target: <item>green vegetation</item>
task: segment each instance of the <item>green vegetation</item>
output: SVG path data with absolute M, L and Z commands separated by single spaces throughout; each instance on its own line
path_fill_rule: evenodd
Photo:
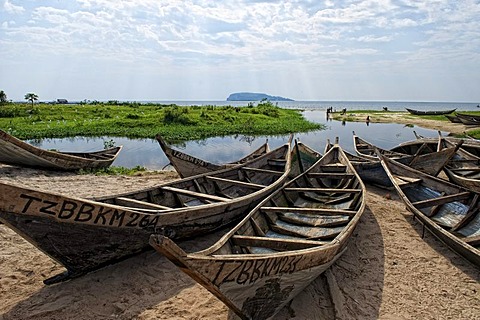
M 143 173 L 147 171 L 147 169 L 146 168 L 141 166 L 137 166 L 133 168 L 129 168 L 118 166 L 110 166 L 110 167 L 98 169 L 80 170 L 77 172 L 80 174 L 94 174 L 98 176 L 99 175 L 138 175 Z
M 2 90 L 0 90 L 0 105 L 3 105 L 8 103 L 7 97 L 6 93 Z
M 261 102 L 256 106 L 251 105 L 243 107 L 223 106 L 190 106 L 186 107 L 174 105 L 146 104 L 112 101 L 102 103 L 97 101 L 87 102 L 79 104 L 10 104 L 0 108 L 0 128 L 21 139 L 50 138 L 57 138 L 81 136 L 110 136 L 136 138 L 153 138 L 156 134 L 160 134 L 168 141 L 182 141 L 235 134 L 260 135 L 286 134 L 292 132 L 304 132 L 321 129 L 323 125 L 309 122 L 304 119 L 299 110 L 285 109 L 277 107 L 270 102 Z

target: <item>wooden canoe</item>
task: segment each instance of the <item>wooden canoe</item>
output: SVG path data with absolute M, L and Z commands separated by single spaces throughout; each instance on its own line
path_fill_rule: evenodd
M 6 164 L 20 166 L 40 168 L 54 170 L 72 170 L 105 168 L 111 165 L 122 148 L 121 146 L 93 152 L 60 152 L 41 149 L 16 138 L 0 129 L 0 162 Z
M 460 146 L 458 145 L 453 145 L 444 148 L 438 151 L 434 151 L 424 154 L 404 155 L 400 157 L 395 154 L 395 159 L 399 162 L 426 173 L 434 176 L 438 175 L 456 153 Z M 370 184 L 383 188 L 392 189 L 393 185 L 390 180 L 379 160 L 378 157 L 374 159 L 369 159 L 352 154 L 344 151 L 353 166 L 361 178 L 364 182 Z M 376 148 L 373 144 L 372 148 Z M 382 151 L 386 154 L 388 152 Z
M 405 108 L 408 112 L 414 115 L 442 115 L 449 114 L 453 113 L 456 109 L 444 110 L 437 110 L 433 111 L 431 110 L 429 111 L 417 110 L 406 108 Z
M 211 247 L 203 251 L 187 254 L 168 238 L 160 235 L 152 235 L 150 242 L 153 247 L 168 258 L 183 271 L 206 288 L 229 307 L 242 319 L 273 319 L 276 313 L 341 256 L 365 208 L 365 187 L 340 147 L 336 145 L 309 169 L 264 200 L 235 227 Z
M 356 135 L 353 131 L 353 141 L 354 149 L 357 155 L 368 160 L 379 160 L 376 154 L 376 150 L 381 153 L 391 158 L 400 158 L 405 157 L 405 154 L 384 149 L 380 148 L 365 140 Z
M 322 154 L 305 144 L 299 141 L 295 140 L 295 144 L 292 151 L 292 162 L 290 174 L 290 178 L 294 178 L 300 174 L 304 172 L 320 159 L 322 156 Z
M 476 192 L 480 192 L 480 158 L 461 148 L 456 153 L 456 155 L 444 166 L 444 171 L 448 178 L 451 182 Z M 442 137 L 439 138 L 438 150 L 449 147 L 453 144 Z
M 404 142 L 395 147 L 390 150 L 395 152 L 409 154 L 416 154 L 420 153 L 423 154 L 436 151 L 438 148 L 438 138 L 426 138 L 419 135 L 414 131 L 416 139 Z M 480 157 L 480 141 L 475 139 L 467 138 L 443 137 L 446 140 L 454 144 L 462 143 L 461 148 L 466 151 L 476 156 Z M 439 136 L 442 136 L 440 131 L 438 131 Z M 419 150 L 420 147 L 423 150 Z
M 458 116 L 454 115 L 444 115 L 447 119 L 453 123 L 462 123 Z
M 290 142 L 244 164 L 239 166 L 179 180 L 140 190 L 92 199 L 86 199 L 55 194 L 48 191 L 34 190 L 7 183 L 0 183 L 0 220 L 67 269 L 65 273 L 44 281 L 48 284 L 76 277 L 150 248 L 148 241 L 150 234 L 155 232 L 164 234 L 176 239 L 188 238 L 207 233 L 231 223 L 236 223 L 262 200 L 281 186 L 287 180 L 291 162 Z
M 480 116 L 476 115 L 472 115 L 456 113 L 456 116 L 460 122 L 466 125 L 480 125 Z
M 479 194 L 471 190 L 466 189 L 439 178 L 431 176 L 401 164 L 380 154 L 381 161 L 397 192 L 409 211 L 413 213 L 426 227 L 430 232 L 454 251 L 467 259 L 475 265 L 480 268 L 480 231 Z
M 268 140 L 262 145 L 251 153 L 237 161 L 225 164 L 216 164 L 193 156 L 172 148 L 164 141 L 160 135 L 157 135 L 156 138 L 168 159 L 179 175 L 183 178 L 199 174 L 207 173 L 213 171 L 220 170 L 240 164 L 244 163 L 268 152 L 269 150 Z

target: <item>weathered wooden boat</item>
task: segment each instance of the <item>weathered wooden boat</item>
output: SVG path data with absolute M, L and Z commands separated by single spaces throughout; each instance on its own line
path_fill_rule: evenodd
M 466 188 L 480 193 L 480 157 L 478 157 L 461 148 L 460 148 L 448 163 L 444 166 L 444 171 L 448 178 L 451 182 Z M 439 150 L 452 146 L 453 143 L 440 136 L 438 146 Z
M 295 139 L 295 144 L 292 151 L 292 162 L 290 174 L 290 178 L 294 178 L 300 174 L 304 172 L 320 159 L 323 155 L 321 153 L 313 149 L 307 145 Z
M 309 169 L 289 182 L 263 201 L 253 210 L 234 228 L 208 249 L 198 252 L 187 254 L 168 238 L 161 235 L 152 235 L 150 241 L 153 247 L 168 258 L 183 271 L 206 288 L 236 313 L 241 319 L 273 319 L 276 313 L 341 256 L 365 208 L 365 186 L 339 146 L 337 144 Z
M 423 154 L 436 151 L 438 147 L 438 138 L 427 138 L 420 136 L 414 131 L 416 139 L 404 142 L 395 147 L 389 150 L 395 152 L 409 154 Z M 480 156 L 480 141 L 473 139 L 467 138 L 467 139 L 451 137 L 444 137 L 444 139 L 454 144 L 462 143 L 461 148 L 474 155 Z M 439 136 L 441 133 L 439 130 Z
M 480 125 L 480 116 L 476 115 L 472 115 L 459 113 L 456 113 L 456 117 L 460 120 L 460 122 L 466 125 Z
M 444 167 L 456 153 L 460 146 L 461 145 L 453 145 L 444 148 L 438 151 L 433 151 L 429 153 L 421 154 L 405 155 L 399 156 L 395 153 L 394 157 L 397 161 L 413 168 L 434 176 L 438 175 Z M 382 166 L 378 157 L 374 159 L 369 159 L 351 154 L 346 151 L 344 151 L 353 166 L 363 181 L 369 184 L 375 185 L 382 188 L 391 189 L 393 186 L 388 176 Z M 389 154 L 380 148 L 384 154 Z M 378 148 L 373 145 L 371 145 L 373 149 Z
M 450 114 L 454 112 L 455 112 L 456 108 L 455 109 L 445 110 L 427 111 L 421 110 L 417 110 L 406 108 L 405 108 L 408 112 L 414 115 L 443 115 Z
M 431 176 L 401 164 L 380 154 L 381 161 L 397 192 L 409 211 L 413 213 L 430 232 L 454 251 L 467 259 L 475 265 L 480 268 L 480 231 L 479 194 L 471 190 L 466 189 L 439 178 Z
M 291 162 L 290 142 L 262 156 L 235 167 L 183 179 L 136 191 L 91 199 L 65 196 L 47 191 L 30 189 L 4 182 L 0 184 L 0 220 L 34 245 L 66 268 L 66 272 L 44 282 L 48 284 L 76 277 L 150 248 L 148 240 L 151 233 L 161 233 L 176 239 L 188 238 L 207 233 L 240 220 L 257 204 L 283 184 L 287 180 Z
M 458 116 L 454 115 L 445 115 L 446 118 L 453 123 L 462 123 L 460 119 L 459 120 Z
M 353 141 L 354 149 L 358 156 L 368 160 L 378 160 L 376 152 L 377 151 L 386 156 L 390 158 L 403 158 L 407 154 L 394 151 L 388 150 L 378 147 L 371 143 L 359 137 L 353 131 Z
M 244 163 L 268 152 L 269 150 L 268 140 L 257 149 L 246 156 L 237 161 L 225 164 L 216 164 L 193 156 L 172 148 L 166 143 L 160 135 L 156 135 L 156 139 L 170 162 L 177 172 L 182 178 L 213 171 L 220 170 Z
M 121 146 L 93 152 L 62 152 L 46 150 L 36 147 L 12 136 L 4 131 L 0 129 L 0 162 L 6 164 L 20 166 L 49 169 L 54 170 L 72 170 L 105 168 L 111 165 L 122 148 Z

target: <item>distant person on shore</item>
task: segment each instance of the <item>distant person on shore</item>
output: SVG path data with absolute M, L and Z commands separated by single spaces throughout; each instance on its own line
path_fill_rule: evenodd
M 342 113 L 340 114 L 345 115 L 346 115 L 347 110 L 348 109 L 344 108 L 342 109 Z
M 366 118 L 366 123 L 368 127 L 370 122 L 370 118 L 368 115 Z
M 383 111 L 388 111 L 388 107 L 383 107 Z

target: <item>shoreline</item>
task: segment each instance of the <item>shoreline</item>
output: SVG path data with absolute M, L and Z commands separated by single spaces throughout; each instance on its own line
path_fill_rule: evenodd
M 348 121 L 359 122 L 365 122 L 367 116 L 370 116 L 370 123 L 395 123 L 409 125 L 414 125 L 429 129 L 449 132 L 450 135 L 461 135 L 470 130 L 478 127 L 467 126 L 460 123 L 454 123 L 450 121 L 443 121 L 428 119 L 422 119 L 421 116 L 416 116 L 412 115 L 407 112 L 397 112 L 393 111 L 383 112 L 376 112 L 372 111 L 371 113 L 364 112 L 360 113 L 350 112 L 347 111 L 346 115 L 336 112 L 330 114 L 333 120 L 343 121 L 350 122 Z

